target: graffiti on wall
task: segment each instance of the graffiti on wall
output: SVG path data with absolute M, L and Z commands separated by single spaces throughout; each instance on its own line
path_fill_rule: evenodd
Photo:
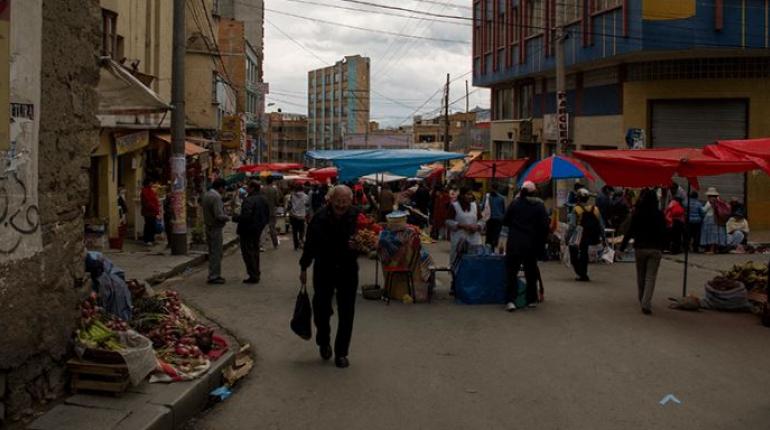
M 0 256 L 10 256 L 20 258 L 28 256 L 40 247 L 40 238 L 39 231 L 40 225 L 39 210 L 37 204 L 37 187 L 33 163 L 31 163 L 34 121 L 29 118 L 14 117 L 10 125 L 10 150 L 1 153 L 0 162 Z

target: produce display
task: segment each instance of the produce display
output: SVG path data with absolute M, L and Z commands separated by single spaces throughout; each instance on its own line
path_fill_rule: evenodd
M 768 280 L 768 266 L 765 264 L 755 263 L 750 261 L 746 263 L 734 265 L 729 271 L 723 271 L 722 275 L 718 276 L 711 281 L 712 286 L 717 289 L 725 289 L 734 288 L 734 282 L 740 282 L 750 291 L 755 289 L 759 290 L 763 290 L 767 284 Z
M 169 364 L 173 365 L 183 372 L 188 372 L 208 363 L 207 353 L 221 346 L 213 342 L 213 329 L 198 323 L 190 311 L 181 302 L 176 291 L 168 290 L 151 297 L 145 297 L 137 300 L 134 309 L 135 317 L 131 324 L 140 333 L 146 336 L 152 341 L 158 358 Z
M 98 296 L 94 292 L 80 304 L 81 319 L 79 328 L 75 334 L 76 343 L 84 349 L 91 351 L 90 357 L 104 357 L 104 353 L 129 351 L 130 347 L 121 342 L 123 332 L 133 333 L 134 336 L 142 335 L 151 341 L 157 363 L 157 376 L 153 375 L 151 380 L 170 381 L 192 379 L 209 369 L 212 360 L 217 358 L 228 348 L 225 340 L 215 335 L 212 328 L 198 322 L 191 310 L 182 303 L 176 291 L 168 290 L 150 296 L 144 293 L 134 294 L 133 319 L 129 323 L 109 314 L 102 308 L 98 306 Z
M 92 349 L 102 349 L 110 351 L 118 351 L 123 350 L 125 346 L 121 344 L 116 330 L 126 331 L 124 327 L 125 322 L 120 322 L 115 319 L 108 317 L 104 312 L 97 304 L 97 297 L 95 293 L 91 293 L 90 297 L 81 303 L 81 316 L 80 327 L 76 332 L 76 339 L 81 346 Z
M 358 230 L 352 239 L 352 248 L 361 253 L 367 254 L 376 248 L 378 240 L 378 235 L 373 231 L 368 229 L 364 230 Z

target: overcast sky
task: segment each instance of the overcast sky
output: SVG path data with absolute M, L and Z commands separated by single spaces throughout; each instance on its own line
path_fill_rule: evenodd
M 359 54 L 370 58 L 372 83 L 371 119 L 379 122 L 384 126 L 396 126 L 403 123 L 411 124 L 412 113 L 435 116 L 441 105 L 441 91 L 423 108 L 417 109 L 444 84 L 448 72 L 453 79 L 462 77 L 451 84 L 450 102 L 458 101 L 449 108 L 458 112 L 465 109 L 465 79 L 470 83 L 470 108 L 476 106 L 489 107 L 489 90 L 472 87 L 471 66 L 471 32 L 470 21 L 448 20 L 462 25 L 425 20 L 419 18 L 438 19 L 401 11 L 381 9 L 340 0 L 301 0 L 313 3 L 374 11 L 378 13 L 370 13 L 340 9 L 288 0 L 267 0 L 265 6 L 265 81 L 271 84 L 267 102 L 276 104 L 266 109 L 271 112 L 280 107 L 285 112 L 307 113 L 307 71 L 335 63 L 346 55 Z M 471 16 L 470 1 L 460 0 L 365 0 L 371 2 L 447 15 Z M 464 41 L 464 44 L 407 38 L 341 27 L 284 15 L 277 12 L 282 12 L 359 27 L 439 39 Z M 301 48 L 286 35 L 303 45 L 316 56 Z M 389 16 L 384 14 L 395 14 L 404 16 Z

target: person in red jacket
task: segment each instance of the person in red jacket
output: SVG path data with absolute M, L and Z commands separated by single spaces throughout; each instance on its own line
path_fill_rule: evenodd
M 154 237 L 155 239 L 157 220 L 159 219 L 160 211 L 160 203 L 157 195 L 153 187 L 153 181 L 149 178 L 144 180 L 141 192 L 141 212 L 144 219 L 143 241 L 146 245 L 150 246 L 154 244 Z
M 682 203 L 682 198 L 679 196 L 675 196 L 669 203 L 665 211 L 665 218 L 670 236 L 669 247 L 672 254 L 677 254 L 681 252 L 682 247 L 686 213 Z

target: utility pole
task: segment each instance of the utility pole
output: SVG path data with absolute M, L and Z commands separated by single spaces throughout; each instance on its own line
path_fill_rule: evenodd
M 468 80 L 465 81 L 466 95 L 466 107 L 465 112 L 468 113 L 469 113 L 469 85 Z
M 167 198 L 171 198 L 171 207 L 173 211 L 173 219 L 171 228 L 170 243 L 172 255 L 187 255 L 186 176 L 185 139 L 185 66 L 186 44 L 185 11 L 186 4 L 185 0 L 174 0 L 173 7 L 173 41 L 172 64 L 172 101 L 173 109 L 171 118 L 172 152 L 170 169 L 172 178 L 171 189 Z
M 444 151 L 449 152 L 449 102 L 450 80 L 450 75 L 451 74 L 447 73 L 447 80 L 444 95 L 444 147 Z

